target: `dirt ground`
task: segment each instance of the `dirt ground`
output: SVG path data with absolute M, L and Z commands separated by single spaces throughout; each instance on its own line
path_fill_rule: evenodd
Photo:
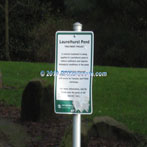
M 6 119 L 10 120 L 14 122 L 22 125 L 26 127 L 28 133 L 31 137 L 32 138 L 30 143 L 29 144 L 30 147 L 59 147 L 60 144 L 66 128 L 72 123 L 70 118 L 67 116 L 58 115 L 49 119 L 45 122 L 21 122 L 20 119 L 20 109 L 16 108 L 12 106 L 5 106 L 4 104 L 0 103 L 0 117 Z
M 66 129 L 71 126 L 72 122 L 72 118 L 67 115 L 56 115 L 56 116 L 49 119 L 45 122 L 21 122 L 20 119 L 20 109 L 16 108 L 12 106 L 6 106 L 2 103 L 0 103 L 0 118 L 2 118 L 10 120 L 15 123 L 19 124 L 26 127 L 27 131 L 27 132 L 31 138 L 31 140 L 28 144 L 28 147 L 59 147 L 59 145 L 60 145 Z M 133 146 L 132 146 L 126 142 L 112 141 L 114 140 L 108 140 L 101 138 L 91 137 L 89 142 L 88 147 L 135 147 Z M 147 146 L 143 146 L 143 147 L 147 147 Z M 3 145 L 5 143 L 4 141 Z M 1 147 L 1 143 L 2 144 L 1 142 L 0 147 Z

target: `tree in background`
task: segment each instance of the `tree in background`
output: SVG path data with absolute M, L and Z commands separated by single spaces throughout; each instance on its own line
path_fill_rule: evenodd
M 104 65 L 130 66 L 147 67 L 147 60 L 146 58 L 147 54 L 147 50 L 146 46 L 147 46 L 146 40 L 147 36 L 147 12 L 146 14 L 147 6 L 145 0 L 104 0 L 106 1 L 100 0 L 78 0 L 80 1 L 70 0 L 72 1 L 65 0 L 65 4 L 67 5 L 68 13 L 71 12 L 72 16 L 76 17 L 76 19 L 81 21 L 84 25 L 83 29 L 88 30 L 93 30 L 95 34 L 95 54 L 98 58 L 95 58 L 95 64 Z
M 36 57 L 35 56 L 40 53 L 37 53 L 37 48 L 43 49 L 41 54 L 40 55 L 44 52 L 45 54 L 44 47 L 47 41 L 46 39 L 42 39 L 35 41 L 38 35 L 36 34 L 43 34 L 44 31 L 46 27 L 47 26 L 43 27 L 41 26 L 45 25 L 48 20 L 56 26 L 55 21 L 55 15 L 58 17 L 64 10 L 64 1 L 52 0 L 16 0 L 12 1 L 8 0 L 2 0 L 0 6 L 1 7 L 0 11 L 5 9 L 6 3 L 7 5 L 7 13 L 0 13 L 0 19 L 4 21 L 0 21 L 1 31 L 0 29 L 0 34 L 4 35 L 3 31 L 5 31 L 5 40 L 2 38 L 0 38 L 0 47 L 3 48 L 3 53 L 1 50 L 0 53 L 0 59 L 6 60 L 10 60 L 10 56 L 12 60 L 39 61 L 46 60 L 42 59 L 41 60 Z M 55 57 L 54 56 L 52 57 L 53 53 L 54 52 L 49 50 L 51 59 Z M 5 42 L 5 48 L 4 46 L 2 42 Z M 5 19 L 3 19 L 3 16 L 5 16 Z M 50 29 L 50 32 L 52 32 L 52 29 Z M 35 33 L 33 37 L 33 32 Z M 39 45 L 36 47 L 37 43 Z M 41 48 L 39 44 L 43 45 L 41 46 Z M 5 26 L 3 22 L 5 22 Z M 36 31 L 40 30 L 40 32 Z M 53 46 L 50 47 L 53 48 Z
M 11 60 L 9 46 L 10 45 L 9 40 L 9 30 L 10 28 L 9 25 L 10 27 L 9 22 L 9 15 L 11 12 L 12 11 L 19 5 L 21 5 L 25 6 L 25 4 L 24 4 L 19 1 L 15 1 L 14 5 L 13 3 L 11 7 L 9 7 L 9 0 L 5 0 L 4 2 L 3 0 L 4 6 L 1 4 L 0 3 L 0 7 L 4 13 L 5 21 L 5 56 L 6 60 Z
M 54 48 L 55 50 L 54 37 L 56 30 L 72 30 L 72 24 L 76 21 L 80 21 L 83 25 L 83 30 L 90 30 L 94 31 L 95 35 L 95 54 L 98 58 L 95 58 L 95 64 L 103 65 L 132 66 L 147 67 L 147 58 L 146 60 L 147 52 L 147 41 L 146 43 L 147 35 L 147 5 L 145 0 L 101 0 L 77 0 L 79 1 L 71 0 L 30 0 L 19 0 L 20 4 L 16 1 L 9 1 L 10 5 L 13 9 L 9 15 L 9 33 L 8 37 L 9 47 L 9 53 L 12 60 L 39 61 L 43 61 L 54 62 Z M 3 34 L 4 30 L 7 30 L 4 27 L 3 22 L 0 22 L 1 29 L 0 34 Z M 5 6 L 5 0 L 1 0 L 1 7 Z M 0 12 L 0 19 L 4 20 L 2 15 Z M 4 44 L 0 43 L 0 47 L 2 48 Z M 4 40 L 2 37 L 1 42 Z M 10 7 L 7 8 L 10 10 Z
M 5 0 L 5 6 L 4 6 L 0 4 L 0 8 L 4 11 L 5 19 L 5 56 L 7 60 L 10 60 L 9 45 L 9 5 L 8 0 Z

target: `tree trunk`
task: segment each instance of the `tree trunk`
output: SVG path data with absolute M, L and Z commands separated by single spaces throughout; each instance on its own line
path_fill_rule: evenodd
M 0 70 L 0 90 L 2 87 L 2 72 Z
M 5 0 L 5 52 L 6 60 L 10 60 L 8 61 L 12 60 L 10 59 L 9 48 L 9 12 L 8 7 L 9 5 L 8 0 Z

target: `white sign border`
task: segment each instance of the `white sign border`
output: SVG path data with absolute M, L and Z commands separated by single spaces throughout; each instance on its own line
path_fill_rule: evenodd
M 55 72 L 57 72 L 57 65 L 58 57 L 57 59 L 58 53 L 58 34 L 74 34 L 72 35 L 76 34 L 74 35 L 79 34 L 91 34 L 91 42 L 92 40 L 91 45 L 91 72 L 90 70 L 91 74 L 93 72 L 94 56 L 94 33 L 91 31 L 80 31 L 82 32 L 74 31 L 57 31 L 55 37 Z M 91 104 L 90 108 L 91 106 L 91 111 L 90 113 L 76 112 L 57 112 L 56 109 L 56 94 L 57 76 L 55 76 L 54 79 L 54 112 L 57 114 L 78 114 L 87 115 L 91 115 L 93 112 L 93 102 L 92 93 L 93 77 L 90 78 L 90 86 L 89 84 L 90 88 L 89 90 L 90 92 L 90 103 L 91 101 L 90 105 Z

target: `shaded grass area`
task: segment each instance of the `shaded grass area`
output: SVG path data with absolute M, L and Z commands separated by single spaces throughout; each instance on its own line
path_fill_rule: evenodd
M 88 116 L 83 116 L 81 117 L 91 119 L 95 116 L 102 116 L 104 115 L 111 116 L 117 120 L 122 122 L 131 130 L 135 132 L 140 134 L 147 135 L 147 77 L 147 69 L 133 68 L 106 67 L 99 66 L 95 66 L 94 69 L 95 72 L 102 72 L 104 71 L 108 73 L 108 77 L 93 77 L 93 106 L 94 110 L 92 115 Z M 37 63 L 15 62 L 4 62 L 0 61 L 0 70 L 2 71 L 4 88 L 0 90 L 0 100 L 6 101 L 6 104 L 15 106 L 20 107 L 21 102 L 21 98 L 23 90 L 29 80 L 36 78 L 40 78 L 40 71 L 42 70 L 47 71 L 45 70 L 50 70 L 54 71 L 54 64 L 44 63 Z M 53 84 L 54 77 L 47 77 L 43 78 L 46 82 Z
M 100 67 L 95 67 L 94 70 L 97 71 L 107 71 L 109 76 L 105 77 L 98 77 L 94 78 L 93 83 L 93 100 L 94 112 L 92 116 L 93 117 L 97 115 L 108 115 L 122 122 L 127 125 L 130 129 L 136 132 L 146 134 L 147 136 L 147 82 L 147 69 L 132 68 Z
M 4 89 L 0 89 L 0 100 L 2 100 L 7 103 L 5 104 L 13 105 L 19 107 L 20 107 L 22 93 L 26 85 L 30 80 L 40 78 L 40 71 L 43 70 L 45 71 L 50 70 L 54 70 L 54 65 L 52 64 L 42 63 L 36 64 L 38 63 L 16 62 L 2 62 L 1 60 L 0 65 L 0 70 L 2 71 L 3 85 Z M 48 83 L 52 83 L 53 85 L 53 77 L 45 77 L 47 78 L 42 78 Z

